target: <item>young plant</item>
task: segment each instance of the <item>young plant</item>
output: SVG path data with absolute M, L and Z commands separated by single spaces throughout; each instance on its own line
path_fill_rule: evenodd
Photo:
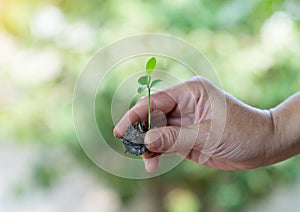
M 156 86 L 162 82 L 163 81 L 159 79 L 153 80 L 152 79 L 151 75 L 154 70 L 156 66 L 156 58 L 154 57 L 152 57 L 147 61 L 146 66 L 146 75 L 142 76 L 138 79 L 138 83 L 140 84 L 139 88 L 137 89 L 137 93 L 138 93 L 134 98 L 131 103 L 130 106 L 131 107 L 135 104 L 137 100 L 143 96 L 147 95 L 148 101 L 148 130 L 151 129 L 151 102 L 151 89 Z

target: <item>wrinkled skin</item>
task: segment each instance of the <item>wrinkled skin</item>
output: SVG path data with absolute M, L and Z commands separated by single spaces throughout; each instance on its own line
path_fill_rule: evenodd
M 281 116 L 280 112 L 284 109 L 264 110 L 258 109 L 245 104 L 229 94 L 218 88 L 209 81 L 201 77 L 195 77 L 186 82 L 151 95 L 151 111 L 158 110 L 162 112 L 165 116 L 167 121 L 165 126 L 149 130 L 146 135 L 145 140 L 146 147 L 153 153 L 144 153 L 143 156 L 146 170 L 150 172 L 155 170 L 159 163 L 159 158 L 161 154 L 178 154 L 197 163 L 210 167 L 226 170 L 245 169 L 252 169 L 271 164 L 285 159 L 300 152 L 300 136 L 292 141 L 284 136 L 282 123 L 277 123 Z M 114 135 L 120 138 L 123 136 L 128 126 L 135 122 L 147 121 L 147 99 L 141 99 L 132 109 L 128 111 L 116 126 L 114 130 Z M 300 102 L 298 101 L 298 107 L 298 111 L 300 107 Z

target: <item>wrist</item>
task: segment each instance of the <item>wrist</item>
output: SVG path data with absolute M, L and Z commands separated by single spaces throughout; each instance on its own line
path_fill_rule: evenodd
M 271 110 L 260 110 L 260 112 L 262 119 L 261 125 L 258 127 L 261 128 L 261 135 L 260 140 L 263 144 L 263 157 L 261 163 L 262 166 L 265 166 L 273 164 L 279 161 L 280 160 L 276 157 L 280 155 L 281 148 L 280 147 L 280 140 L 281 134 L 280 130 L 277 129 L 278 127 L 275 121 L 274 116 Z
M 285 110 L 282 110 L 281 106 L 278 106 L 274 108 L 269 110 L 272 119 L 273 131 L 273 137 L 271 141 L 272 147 L 271 146 L 273 156 L 275 161 L 273 162 L 277 162 L 282 161 L 300 153 L 300 131 L 296 129 L 296 128 L 300 127 L 298 125 L 294 126 L 289 116 L 287 115 Z

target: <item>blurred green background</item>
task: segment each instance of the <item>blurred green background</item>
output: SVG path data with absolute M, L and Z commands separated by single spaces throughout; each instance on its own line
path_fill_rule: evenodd
M 72 96 L 77 77 L 89 60 L 99 49 L 119 39 L 143 33 L 161 33 L 170 34 L 184 39 L 205 54 L 217 71 L 224 89 L 249 104 L 262 108 L 273 107 L 300 89 L 300 32 L 299 28 L 300 12 L 300 2 L 296 0 L 214 0 L 179 0 L 145 1 L 131 0 L 125 1 L 109 0 L 27 0 L 0 0 L 0 169 L 0 211 L 192 211 L 272 211 L 278 202 L 293 209 L 300 206 L 295 200 L 293 205 L 284 199 L 293 199 L 290 192 L 284 192 L 277 199 L 272 197 L 276 193 L 298 187 L 300 169 L 298 156 L 276 165 L 251 171 L 219 171 L 203 167 L 186 161 L 162 176 L 146 180 L 128 180 L 116 177 L 98 169 L 85 155 L 76 139 L 72 121 Z M 101 130 L 111 142 L 117 141 L 112 135 L 113 124 L 106 111 L 99 109 L 97 113 L 103 124 Z M 97 97 L 102 105 L 109 105 L 114 89 L 108 86 L 104 93 Z M 300 194 L 293 190 L 292 196 Z

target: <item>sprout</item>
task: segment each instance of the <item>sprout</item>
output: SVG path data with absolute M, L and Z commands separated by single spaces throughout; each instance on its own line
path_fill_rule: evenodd
M 140 85 L 137 90 L 137 94 L 138 93 L 133 99 L 130 104 L 130 108 L 135 104 L 137 100 L 143 96 L 147 95 L 148 99 L 148 129 L 151 129 L 151 105 L 150 101 L 151 99 L 151 88 L 152 88 L 158 85 L 163 81 L 159 79 L 153 80 L 152 81 L 151 75 L 154 70 L 156 66 L 156 58 L 154 57 L 152 57 L 147 61 L 146 66 L 146 75 L 142 76 L 138 79 L 138 82 Z M 148 91 L 147 92 L 147 93 L 144 92 Z

